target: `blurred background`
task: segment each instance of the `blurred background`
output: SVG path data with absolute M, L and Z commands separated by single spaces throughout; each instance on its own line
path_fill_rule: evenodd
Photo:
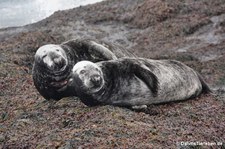
M 49 16 L 55 12 L 55 11 L 60 10 L 70 9 L 72 8 L 94 3 L 102 1 L 103 0 L 67 0 L 66 2 L 63 0 L 47 0 L 49 1 L 43 0 L 0 0 L 0 15 L 1 13 L 0 22 L 0 28 L 10 27 L 15 26 L 20 26 L 32 23 L 34 23 L 43 19 Z

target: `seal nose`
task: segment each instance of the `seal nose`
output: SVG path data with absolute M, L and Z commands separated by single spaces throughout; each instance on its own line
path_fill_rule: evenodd
M 100 75 L 93 75 L 92 77 L 91 75 L 90 81 L 95 85 L 100 85 L 101 81 L 101 79 Z
M 52 69 L 60 70 L 62 68 L 66 65 L 66 60 L 60 55 L 54 52 L 50 52 L 49 55 L 50 56 L 53 63 Z
M 60 69 L 65 66 L 66 62 L 64 58 L 60 57 L 57 57 L 53 59 L 53 61 L 57 68 Z

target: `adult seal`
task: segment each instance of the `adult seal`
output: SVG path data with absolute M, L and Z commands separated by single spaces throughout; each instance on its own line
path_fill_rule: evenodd
M 206 83 L 202 79 L 198 73 L 189 67 L 182 63 L 174 60 L 155 60 L 140 58 L 121 58 L 121 59 L 106 61 L 95 63 L 88 61 L 82 61 L 77 63 L 73 68 L 73 82 L 74 90 L 83 103 L 89 106 L 102 105 L 106 104 L 111 105 L 130 107 L 134 108 L 143 107 L 153 104 L 184 100 L 198 96 L 203 92 L 209 92 L 210 90 Z
M 133 57 L 135 56 L 123 48 L 117 45 L 101 41 L 96 41 L 88 39 L 77 39 L 75 40 L 71 40 L 63 43 L 59 45 L 54 44 L 50 44 L 42 46 L 37 50 L 34 59 L 34 63 L 32 72 L 34 84 L 39 92 L 45 99 L 50 100 L 48 99 L 58 100 L 64 97 L 72 96 L 76 96 L 76 93 L 73 91 L 71 92 L 70 84 L 72 68 L 78 62 L 84 60 L 95 62 L 117 59 L 118 58 L 127 56 L 128 57 Z

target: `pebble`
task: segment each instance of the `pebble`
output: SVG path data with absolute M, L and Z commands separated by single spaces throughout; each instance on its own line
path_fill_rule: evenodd
M 0 134 L 0 142 L 4 142 L 5 140 L 5 136 Z

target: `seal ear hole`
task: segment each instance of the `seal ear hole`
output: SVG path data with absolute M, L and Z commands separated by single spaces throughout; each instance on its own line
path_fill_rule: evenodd
M 55 50 L 58 52 L 61 50 L 57 49 Z

